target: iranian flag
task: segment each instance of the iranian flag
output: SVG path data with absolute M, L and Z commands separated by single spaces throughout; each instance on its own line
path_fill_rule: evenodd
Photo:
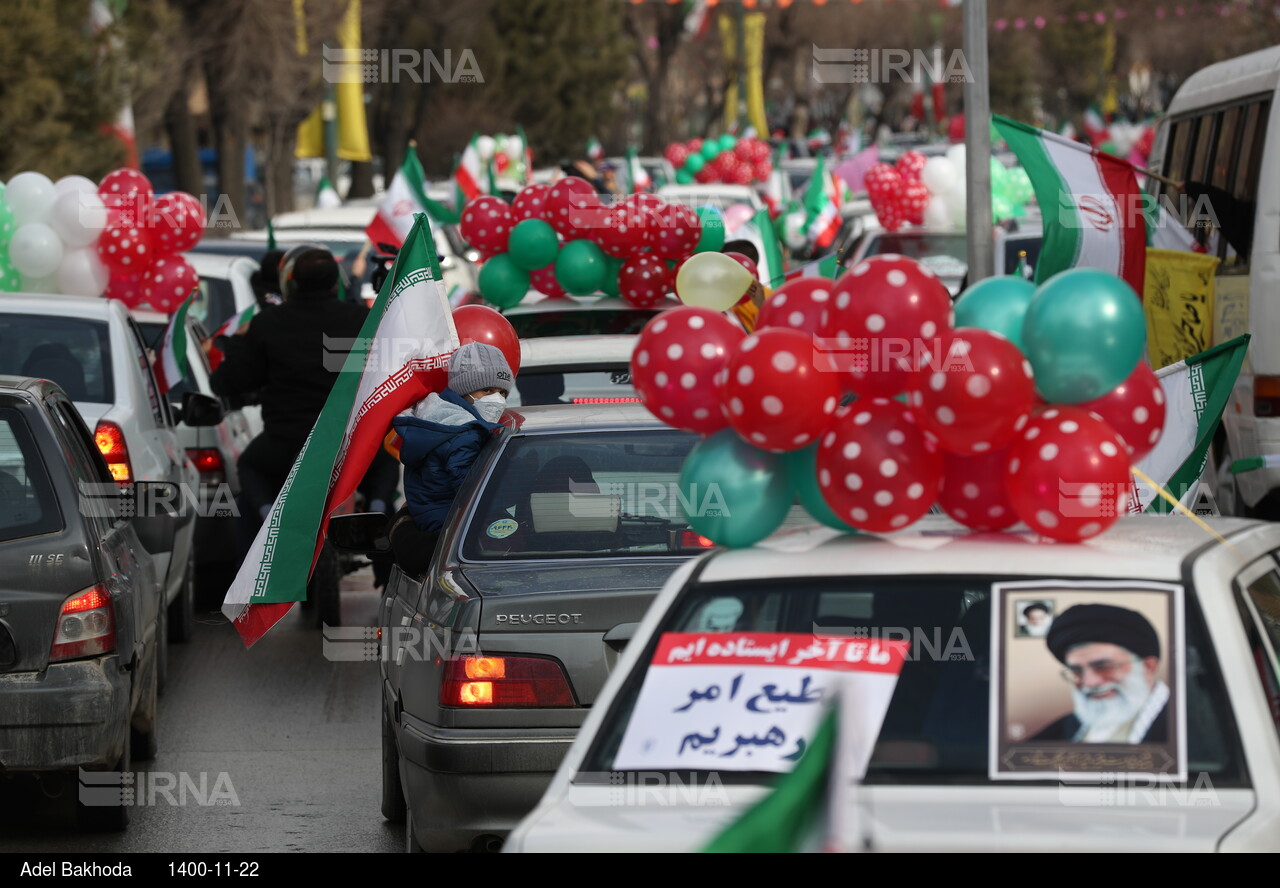
M 1136 469 L 1185 505 L 1190 506 L 1195 502 L 1210 445 L 1219 422 L 1226 407 L 1247 351 L 1249 335 L 1245 334 L 1156 371 L 1166 402 L 1166 417 L 1163 431 L 1154 449 L 1136 465 Z M 1157 490 L 1138 476 L 1135 482 L 1130 510 L 1169 513 L 1173 506 L 1157 494 Z
M 216 370 L 224 358 L 224 354 L 216 344 L 219 337 L 236 335 L 241 326 L 249 322 L 260 310 L 256 302 L 239 313 L 233 315 L 224 322 L 210 337 L 211 345 L 207 354 L 210 366 L 210 371 Z
M 463 204 L 485 193 L 485 183 L 487 178 L 484 164 L 476 146 L 476 136 L 473 135 L 470 142 L 464 151 L 453 174 L 456 185 L 462 196 Z
M 1138 187 L 1134 170 L 1127 162 L 1084 145 L 994 114 L 993 122 L 1030 177 L 1043 218 L 1043 246 L 1036 267 L 1036 283 L 1040 283 L 1062 270 L 1079 267 L 1101 269 L 1122 278 L 1141 296 L 1144 286 L 1146 234 L 1143 212 L 1144 198 Z
M 171 317 L 158 347 L 155 362 L 155 373 L 157 384 L 162 395 L 167 393 L 187 375 L 189 369 L 186 321 L 190 307 L 199 289 L 194 289 Z
M 247 647 L 255 643 L 299 601 L 305 600 L 307 581 L 319 555 L 329 515 L 354 492 L 397 413 L 447 384 L 447 361 L 459 341 L 442 285 L 428 216 L 419 213 L 358 338 L 354 343 L 326 344 L 329 358 L 341 362 L 341 370 L 317 421 L 225 597 L 221 611 L 232 621 Z
M 805 190 L 803 203 L 806 215 L 805 230 L 808 238 L 817 248 L 826 248 L 832 244 L 840 228 L 842 221 L 838 207 L 832 199 L 831 192 L 832 184 L 826 171 L 824 158 L 820 155 L 812 178 Z
M 838 257 L 834 254 L 830 254 L 786 273 L 782 283 L 805 277 L 819 277 L 834 280 L 844 269 L 838 262 Z M 775 287 L 779 282 L 778 277 L 774 277 Z
M 384 243 L 397 248 L 401 246 L 414 225 L 415 214 L 426 213 L 437 222 L 443 224 L 454 224 L 459 218 L 446 206 L 426 196 L 425 175 L 414 145 L 410 143 L 401 167 L 397 172 L 378 207 L 374 218 L 366 228 L 366 235 L 375 245 Z
M 630 185 L 630 193 L 639 193 L 647 191 L 651 185 L 651 179 L 640 162 L 635 147 L 629 147 L 627 151 L 627 173 Z

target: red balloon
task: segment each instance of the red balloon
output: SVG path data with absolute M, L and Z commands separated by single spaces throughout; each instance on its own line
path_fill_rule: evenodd
M 802 277 L 786 282 L 776 289 L 763 304 L 756 322 L 756 330 L 768 327 L 782 327 L 798 330 L 812 336 L 817 334 L 834 289 L 834 281 L 819 277 Z
M 754 277 L 758 279 L 758 269 L 756 263 L 749 257 L 741 253 L 731 251 L 724 254 L 740 264 Z
M 704 141 L 702 138 L 696 138 L 696 137 L 686 142 L 686 147 L 690 153 L 696 153 L 700 152 Z
M 753 175 L 756 180 L 762 182 L 767 181 L 773 172 L 773 167 L 771 162 L 764 160 L 755 163 L 752 168 Z
M 145 175 L 133 169 L 117 169 L 103 178 L 98 188 L 99 196 L 108 210 L 116 210 L 121 223 L 125 228 L 144 227 L 148 223 L 155 197 L 152 185 Z
M 664 157 L 677 169 L 683 166 L 689 155 L 688 148 L 681 143 L 672 143 L 664 150 Z
M 1097 414 L 1124 440 L 1132 464 L 1136 464 L 1153 450 L 1162 435 L 1166 414 L 1166 405 L 1163 390 L 1154 372 L 1145 361 L 1140 360 L 1128 378 L 1109 393 L 1095 400 L 1074 405 Z
M 109 211 L 107 226 L 100 235 L 96 247 L 99 257 L 112 273 L 124 275 L 141 275 L 150 267 L 155 254 L 149 238 L 150 231 L 147 227 L 127 224 L 126 219 L 132 216 L 132 209 Z
M 510 206 L 500 198 L 492 195 L 483 195 L 472 200 L 466 204 L 461 215 L 460 230 L 463 237 L 468 243 L 484 252 L 494 254 L 506 251 L 509 237 L 515 222 Z
M 503 354 L 513 374 L 519 374 L 521 352 L 519 339 L 513 326 L 501 313 L 487 306 L 472 304 L 453 309 L 452 317 L 460 346 L 472 342 L 486 343 L 497 347 Z
M 118 299 L 131 309 L 143 305 L 144 299 L 142 288 L 142 274 L 121 275 L 112 273 L 104 292 L 104 296 Z
M 875 397 L 840 408 L 831 426 L 821 439 L 816 460 L 819 488 L 825 501 L 840 519 L 863 531 L 885 532 L 904 528 L 925 514 L 937 499 L 943 468 L 942 454 L 915 424 L 911 411 L 897 401 Z
M 523 188 L 518 192 L 511 205 L 511 212 L 515 223 L 529 219 L 536 219 L 545 220 L 547 210 L 546 203 L 547 195 L 551 186 L 547 184 L 533 184 Z
M 706 436 L 728 426 L 715 380 L 727 362 L 730 355 L 746 335 L 742 328 L 720 312 L 705 308 L 682 305 L 659 313 L 642 330 L 631 360 L 632 382 L 648 410 L 669 425 Z
M 935 349 L 939 335 L 951 329 L 951 300 L 949 291 L 933 272 L 914 259 L 895 254 L 881 254 L 859 262 L 836 282 L 832 300 L 818 330 L 826 348 L 833 349 L 837 365 L 843 373 L 846 387 L 863 397 L 892 397 L 907 389 L 910 370 Z
M 640 308 L 655 307 L 663 302 L 674 288 L 674 276 L 664 261 L 650 254 L 641 254 L 627 259 L 622 265 L 618 274 L 618 287 L 620 296 L 630 304 Z
M 1004 448 L 1013 438 L 1018 421 L 1030 415 L 1035 402 L 1034 382 L 1030 365 L 1016 345 L 998 333 L 976 328 L 959 328 L 952 331 L 943 331 L 936 344 L 921 354 L 922 359 L 910 379 L 908 399 L 915 411 L 919 425 L 938 439 L 943 450 L 964 455 L 983 453 Z
M 981 531 L 998 531 L 1010 527 L 1019 520 L 1010 501 L 1004 480 L 1008 465 L 1009 451 L 1008 447 L 972 455 L 963 455 L 944 452 L 944 472 L 937 504 L 950 516 L 965 526 Z
M 569 296 L 555 277 L 555 266 L 553 262 L 545 268 L 536 270 L 529 273 L 531 287 L 538 292 L 542 293 L 551 298 L 561 298 Z
M 551 184 L 546 197 L 546 213 L 544 217 L 563 238 L 572 239 L 587 236 L 586 232 L 579 231 L 574 223 L 573 218 L 584 219 L 590 216 L 592 221 L 599 224 L 603 215 L 599 212 L 603 207 L 593 186 L 584 179 L 576 176 L 567 176 Z M 585 211 L 597 211 L 589 214 Z
M 1119 436 L 1102 419 L 1078 406 L 1054 406 L 1032 416 L 1011 444 L 1005 476 L 1009 499 L 1020 519 L 1039 534 L 1064 542 L 1075 542 L 1095 536 L 1113 524 L 1127 507 L 1131 483 L 1129 454 Z
M 872 166 L 864 176 L 864 187 L 873 201 L 877 195 L 887 193 L 893 184 L 901 179 L 901 174 L 890 164 L 881 162 Z
M 653 214 L 656 225 L 649 239 L 653 252 L 661 258 L 675 260 L 690 254 L 696 247 L 701 236 L 701 222 L 695 210 L 685 205 L 673 203 L 665 205 Z
M 834 369 L 825 356 L 814 351 L 810 337 L 798 331 L 781 328 L 768 328 L 752 334 L 743 340 L 730 355 L 720 390 L 730 425 L 744 440 L 756 447 L 774 452 L 786 452 L 804 447 L 816 440 L 831 424 L 842 393 Z
M 895 165 L 897 170 L 903 178 L 909 181 L 918 181 L 922 170 L 927 162 L 927 157 L 919 151 L 908 151 L 899 157 Z
M 658 232 L 658 222 L 650 210 L 625 202 L 607 210 L 604 215 L 602 224 L 589 230 L 589 236 L 606 254 L 618 258 L 627 258 L 643 254 L 650 244 L 650 237 Z
M 639 192 L 627 196 L 620 202 L 624 204 L 646 209 L 652 212 L 657 213 L 665 209 L 669 205 L 666 201 L 658 195 L 650 192 Z
M 904 184 L 898 198 L 901 205 L 905 206 L 905 218 L 912 224 L 920 225 L 924 223 L 924 213 L 931 197 L 929 190 L 923 182 L 918 180 L 911 180 Z
M 711 183 L 719 181 L 718 170 L 709 165 L 702 168 L 693 175 L 696 182 L 703 184 Z
M 157 255 L 173 255 L 193 248 L 203 235 L 206 222 L 204 210 L 199 200 L 192 195 L 182 192 L 171 192 L 157 196 L 151 215 L 151 241 Z
M 143 297 L 156 311 L 170 313 L 178 308 L 198 284 L 199 278 L 193 267 L 184 259 L 178 256 L 171 255 L 158 257 L 142 276 L 141 284 Z

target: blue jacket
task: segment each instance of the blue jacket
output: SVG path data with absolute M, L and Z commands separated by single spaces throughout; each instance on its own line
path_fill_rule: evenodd
M 415 415 L 399 415 L 393 421 L 393 427 L 403 440 L 399 458 L 405 467 L 404 484 L 408 508 L 417 525 L 427 531 L 439 530 L 447 517 L 456 494 L 475 459 L 494 431 L 503 426 L 482 420 L 472 405 L 451 389 L 446 388 L 440 394 L 432 393 L 415 410 Z

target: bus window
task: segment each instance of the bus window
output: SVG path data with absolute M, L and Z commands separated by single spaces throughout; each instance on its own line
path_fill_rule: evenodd
M 1186 177 L 1186 166 L 1195 127 L 1195 119 L 1187 119 L 1174 123 L 1169 141 L 1168 154 L 1169 160 L 1166 166 L 1166 176 L 1176 181 L 1184 181 Z
M 1218 115 L 1206 115 L 1200 119 L 1190 166 L 1187 173 L 1186 180 L 1201 182 L 1207 182 L 1210 171 L 1211 159 L 1211 153 L 1214 142 L 1215 126 Z
M 1209 182 L 1212 186 L 1226 190 L 1230 187 L 1231 173 L 1235 170 L 1236 142 L 1239 126 L 1241 107 L 1237 106 L 1224 111 L 1216 138 L 1216 146 L 1212 156 Z

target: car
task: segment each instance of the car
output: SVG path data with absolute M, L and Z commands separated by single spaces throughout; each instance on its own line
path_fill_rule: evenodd
M 650 601 L 673 570 L 712 543 L 689 529 L 676 496 L 680 468 L 698 436 L 666 426 L 637 404 L 527 406 L 507 412 L 508 425 L 482 450 L 455 499 L 425 579 L 393 568 L 377 619 L 383 641 L 383 815 L 394 821 L 405 820 L 408 850 L 490 850 L 534 806 Z M 340 550 L 353 546 L 344 530 L 369 516 L 355 515 L 330 519 L 329 537 Z
M 632 384 L 630 363 L 638 338 L 636 334 L 603 335 L 540 336 L 520 340 L 520 366 L 507 402 L 510 408 L 560 403 L 585 404 L 638 403 L 642 400 Z
M 852 777 L 834 783 L 829 815 L 855 827 L 835 836 L 845 847 L 881 851 L 1239 851 L 1280 849 L 1280 752 L 1275 705 L 1280 679 L 1280 524 L 1215 516 L 1200 524 L 1175 516 L 1133 515 L 1083 544 L 1052 543 L 1027 532 L 975 533 L 940 515 L 891 534 L 842 534 L 824 527 L 779 534 L 755 547 L 706 554 L 672 574 L 611 674 L 540 804 L 509 836 L 503 851 L 696 851 L 706 847 L 765 797 L 823 716 L 814 696 L 835 688 L 840 663 L 875 663 L 886 672 L 842 671 L 841 722 L 853 728 L 831 762 Z M 1074 709 L 1089 720 L 1113 698 L 1123 710 L 1098 739 L 1085 733 L 1101 724 L 1054 718 Z M 1047 634 L 1023 615 L 1045 605 L 1053 615 Z M 1139 651 L 1128 658 L 1087 660 L 1111 647 Z
M 35 782 L 46 797 L 66 799 L 83 828 L 120 830 L 128 824 L 129 806 L 121 802 L 121 772 L 131 771 L 130 762 L 153 759 L 157 751 L 157 701 L 160 661 L 165 655 L 164 630 L 165 600 L 156 565 L 141 542 L 139 528 L 158 519 L 142 513 L 126 519 L 114 503 L 120 492 L 83 419 L 64 391 L 49 380 L 0 375 L 0 576 L 0 758 L 0 787 Z M 158 502 L 159 494 L 172 495 L 172 486 L 140 482 L 135 489 L 142 502 Z M 93 798 L 94 771 L 116 771 L 115 779 Z
M 657 313 L 682 303 L 670 296 L 657 306 L 644 308 L 634 306 L 620 298 L 601 295 L 582 297 L 548 297 L 538 293 L 531 293 L 515 305 L 501 311 L 521 339 L 546 336 L 638 334 Z
M 260 269 L 261 252 L 253 255 L 206 252 L 188 252 L 182 256 L 194 269 L 199 277 L 200 291 L 190 311 L 206 330 L 215 331 L 226 321 L 256 304 L 252 277 Z
M 676 172 L 674 166 L 665 157 L 657 156 L 637 156 L 636 159 L 650 179 L 649 191 L 656 191 L 663 186 L 676 183 Z M 630 181 L 627 171 L 630 160 L 626 157 L 617 156 L 606 158 L 606 162 L 611 163 L 618 172 L 619 181 L 624 184 Z
M 187 454 L 199 472 L 199 508 L 196 523 L 193 555 L 197 580 L 197 606 L 219 605 L 240 561 L 238 539 L 236 502 L 240 492 L 238 461 L 246 447 L 261 430 L 260 407 L 234 408 L 214 395 L 209 381 L 210 369 L 208 359 L 201 344 L 208 335 L 203 326 L 189 312 L 186 330 L 188 375 L 169 388 L 166 395 L 177 420 L 177 431 Z M 186 392 L 198 392 L 221 403 L 221 419 L 216 425 L 190 424 L 181 412 Z M 170 322 L 170 316 L 134 308 L 131 312 L 155 361 Z M 257 414 L 258 429 L 247 414 L 249 409 Z
M 711 206 L 723 211 L 736 204 L 746 204 L 754 214 L 765 207 L 763 200 L 752 186 L 721 184 L 716 184 L 693 184 L 687 185 L 671 184 L 660 187 L 656 192 L 658 196 L 669 202 L 679 203 L 695 208 L 702 206 Z
M 851 268 L 863 259 L 873 255 L 897 254 L 918 260 L 937 274 L 947 286 L 953 297 L 957 296 L 967 276 L 968 262 L 968 236 L 965 230 L 912 227 L 890 232 L 877 225 L 865 228 L 853 241 L 837 249 L 843 266 Z M 1035 265 L 1042 246 L 1042 228 L 1028 225 L 1010 231 L 1002 226 L 995 227 L 994 275 L 1015 274 L 1021 255 L 1025 252 L 1024 276 L 1033 279 Z
M 89 427 L 113 477 L 120 484 L 141 481 L 167 482 L 182 494 L 168 522 L 154 522 L 141 537 L 142 544 L 153 557 L 169 604 L 167 631 L 171 641 L 186 640 L 193 630 L 195 562 L 192 556 L 200 475 L 181 442 L 169 402 L 160 396 L 142 333 L 119 299 L 28 293 L 6 293 L 0 301 L 0 374 L 51 379 L 63 389 Z M 221 405 L 192 391 L 184 396 L 182 414 L 190 422 L 217 423 Z

